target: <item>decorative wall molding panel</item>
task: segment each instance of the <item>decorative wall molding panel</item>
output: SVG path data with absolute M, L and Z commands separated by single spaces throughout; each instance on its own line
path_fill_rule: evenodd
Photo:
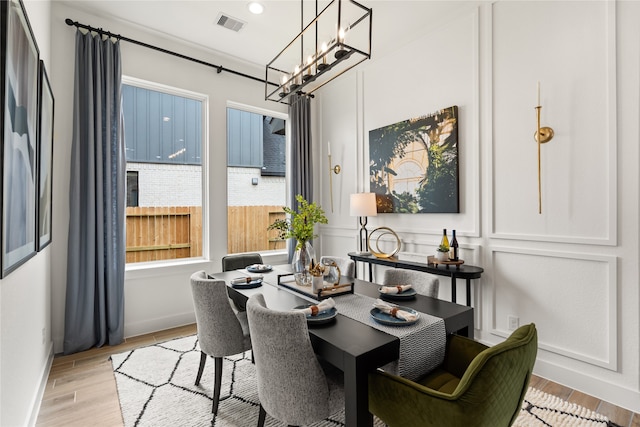
M 535 322 L 539 332 L 539 349 L 612 370 L 617 370 L 618 349 L 617 260 L 616 256 L 498 247 L 494 247 L 490 249 L 492 286 L 485 282 L 486 291 L 492 307 L 492 334 L 506 338 L 511 333 L 508 329 L 510 319 L 517 318 L 519 324 Z
M 492 5 L 490 22 L 492 26 L 492 88 L 491 113 L 492 141 L 489 168 L 491 172 L 490 233 L 493 238 L 603 245 L 616 245 L 617 216 L 617 197 L 616 6 L 615 2 L 497 2 Z M 542 123 L 555 129 L 555 137 L 541 149 L 542 214 L 538 214 L 537 147 L 534 137 L 537 81 L 541 84 Z M 567 32 L 567 28 L 589 28 L 589 32 Z M 538 25 L 544 21 L 544 30 Z

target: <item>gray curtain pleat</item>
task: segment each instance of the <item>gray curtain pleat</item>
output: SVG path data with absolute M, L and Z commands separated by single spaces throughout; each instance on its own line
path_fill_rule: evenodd
M 114 345 L 123 341 L 124 309 L 125 228 L 125 188 L 126 166 L 121 103 L 121 59 L 119 42 L 76 31 L 75 87 L 69 204 L 70 211 L 65 322 L 64 353 L 68 354 L 107 344 Z
M 289 107 L 289 118 L 291 122 L 291 156 L 292 166 L 291 189 L 290 199 L 294 209 L 297 205 L 295 199 L 296 195 L 300 194 L 307 200 L 311 202 L 313 199 L 313 178 L 312 155 L 310 98 L 305 95 L 292 95 Z M 295 249 L 295 244 L 290 244 L 288 248 L 289 261 L 291 263 Z

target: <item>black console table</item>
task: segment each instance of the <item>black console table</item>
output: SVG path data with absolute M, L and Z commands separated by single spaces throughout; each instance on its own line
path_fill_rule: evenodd
M 356 262 L 363 262 L 369 264 L 369 281 L 372 281 L 372 268 L 374 264 L 395 268 L 420 271 L 442 276 L 447 276 L 451 278 L 451 294 L 452 302 L 457 303 L 456 288 L 456 278 L 466 279 L 466 305 L 471 306 L 471 280 L 480 278 L 484 270 L 480 267 L 463 264 L 458 266 L 452 265 L 432 264 L 400 260 L 395 257 L 387 258 L 378 258 L 372 255 L 363 255 L 356 253 L 348 253 L 349 257 Z M 357 267 L 356 269 L 356 277 L 357 275 Z

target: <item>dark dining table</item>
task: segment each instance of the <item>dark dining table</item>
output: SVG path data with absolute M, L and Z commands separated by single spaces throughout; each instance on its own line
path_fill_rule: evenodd
M 373 417 L 368 408 L 368 373 L 398 359 L 400 354 L 400 339 L 394 336 L 338 313 L 334 321 L 325 324 L 309 326 L 309 334 L 315 352 L 343 372 L 344 378 L 345 406 L 345 423 L 347 427 L 373 426 Z M 274 266 L 274 271 L 263 274 L 263 286 L 251 289 L 236 289 L 232 287 L 231 280 L 240 276 L 256 275 L 243 270 L 211 273 L 210 277 L 226 281 L 230 297 L 242 308 L 247 299 L 255 294 L 263 294 L 268 307 L 275 310 L 290 310 L 313 300 L 277 284 L 278 266 Z M 414 300 L 402 300 L 402 305 L 424 313 L 444 319 L 446 333 L 460 334 L 472 338 L 474 333 L 474 321 L 473 308 L 417 294 Z M 380 285 L 354 278 L 354 293 L 378 298 Z

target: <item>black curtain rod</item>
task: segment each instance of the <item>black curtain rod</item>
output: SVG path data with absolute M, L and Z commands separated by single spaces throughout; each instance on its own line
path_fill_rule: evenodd
M 253 80 L 264 84 L 265 80 L 240 72 L 226 68 L 220 65 L 217 65 L 178 53 L 129 38 L 123 36 L 119 34 L 114 34 L 101 28 L 95 28 L 67 18 L 65 22 L 67 25 L 85 29 L 89 31 L 95 32 L 101 35 L 105 35 L 111 37 L 148 48 L 184 59 L 214 68 L 220 73 L 223 71 Z M 267 83 L 274 86 L 278 86 L 277 84 L 270 82 Z

